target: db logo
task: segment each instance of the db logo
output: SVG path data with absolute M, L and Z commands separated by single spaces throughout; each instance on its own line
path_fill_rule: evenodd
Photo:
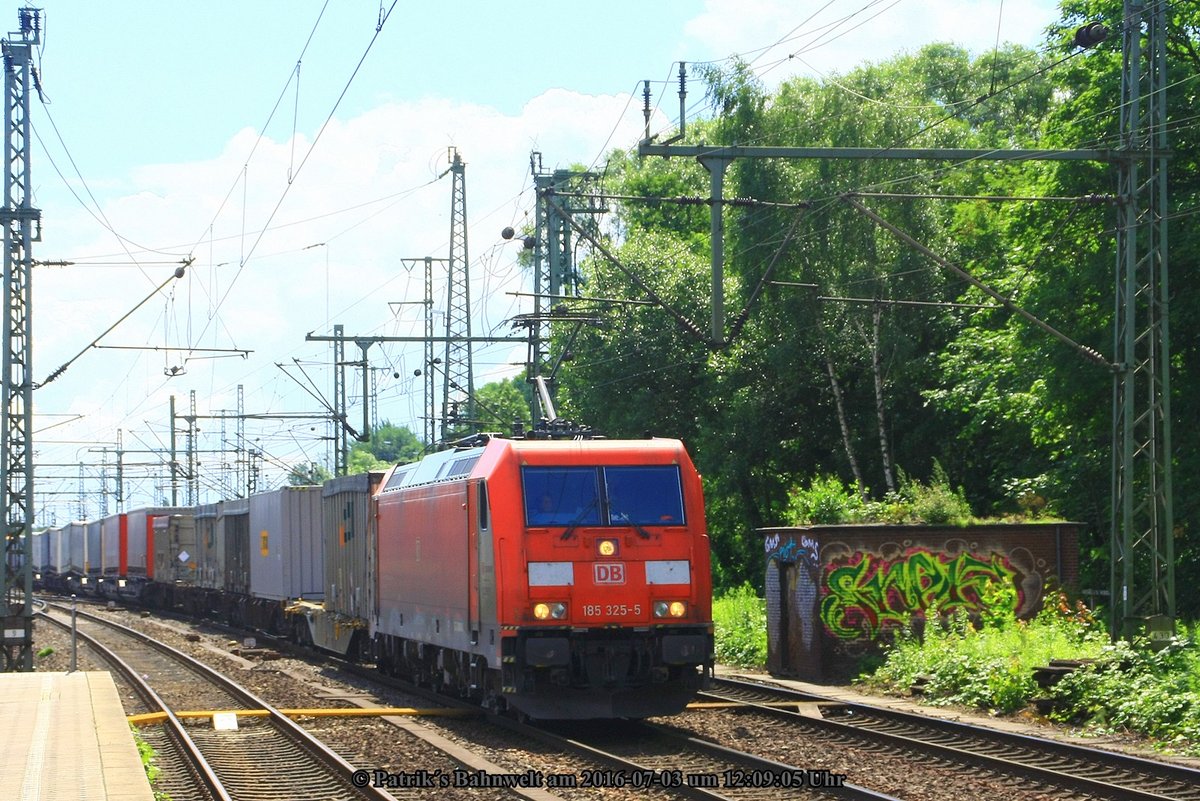
M 623 563 L 594 563 L 593 567 L 594 583 L 598 585 L 602 584 L 613 585 L 621 585 L 625 584 L 625 572 Z

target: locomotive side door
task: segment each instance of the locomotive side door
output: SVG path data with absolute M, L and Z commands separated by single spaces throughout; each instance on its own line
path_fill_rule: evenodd
M 493 553 L 493 537 L 487 483 L 485 479 L 475 479 L 468 482 L 467 492 L 468 526 L 468 627 L 471 645 L 478 645 L 484 627 L 494 627 L 496 620 L 496 594 L 495 561 Z
M 466 498 L 467 550 L 468 558 L 467 573 L 468 600 L 467 609 L 467 626 L 470 645 L 478 644 L 480 627 L 479 558 L 480 522 L 479 518 L 480 500 L 479 496 L 482 480 L 470 480 L 466 486 Z

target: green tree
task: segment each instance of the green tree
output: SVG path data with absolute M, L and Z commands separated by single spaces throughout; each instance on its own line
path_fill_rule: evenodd
M 348 473 L 353 474 L 386 469 L 395 464 L 407 463 L 419 459 L 424 450 L 422 443 L 408 428 L 394 425 L 385 421 L 372 432 L 368 441 L 355 443 L 351 448 L 347 462 Z
M 314 462 L 308 463 L 298 463 L 292 467 L 287 477 L 287 481 L 290 486 L 302 486 L 319 485 L 332 478 L 332 474 L 327 468 Z
M 481 430 L 493 432 L 508 433 L 512 428 L 514 423 L 521 423 L 528 426 L 530 422 L 530 390 L 523 374 L 511 378 L 488 383 L 475 389 L 476 419 Z
M 924 481 L 939 462 L 977 512 L 1011 512 L 1032 485 L 1062 516 L 1087 522 L 1084 587 L 1105 585 L 1111 445 L 1111 375 L 1020 319 L 853 208 L 851 198 L 1079 342 L 1107 354 L 1113 342 L 1114 167 L 1098 163 L 970 161 L 956 164 L 887 160 L 736 160 L 728 166 L 725 259 L 728 344 L 708 347 L 708 208 L 678 198 L 708 195 L 708 172 L 689 159 L 641 160 L 615 153 L 605 188 L 622 199 L 608 237 L 618 265 L 596 256 L 585 263 L 591 295 L 648 302 L 597 307 L 597 324 L 580 332 L 562 378 L 561 407 L 611 436 L 666 435 L 684 438 L 704 477 L 718 582 L 729 588 L 762 572 L 754 528 L 782 521 L 788 488 L 831 473 L 879 499 L 894 468 Z M 1123 5 L 1117 0 L 1069 0 L 1039 52 L 1010 46 L 974 58 L 959 46 L 941 44 L 819 81 L 797 77 L 769 95 L 744 65 L 705 71 L 714 118 L 688 124 L 688 141 L 710 144 L 891 147 L 1114 147 L 1118 145 Z M 1190 274 L 1200 253 L 1200 228 L 1188 224 L 1200 203 L 1200 93 L 1200 6 L 1176 4 L 1168 11 L 1171 269 L 1174 276 Z M 1174 426 L 1176 542 L 1179 587 L 1200 582 L 1199 427 Z M 1175 422 L 1199 416 L 1200 305 L 1175 278 L 1170 304 L 1172 402 Z M 1070 43 L 1077 26 L 1099 20 L 1115 33 L 1097 48 L 1081 52 Z M 1200 596 L 1179 598 L 1181 609 L 1200 613 Z M 899 305 L 906 301 L 943 302 L 942 306 Z

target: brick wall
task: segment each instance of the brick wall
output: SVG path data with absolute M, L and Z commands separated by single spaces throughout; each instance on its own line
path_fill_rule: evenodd
M 1078 582 L 1078 523 L 1031 523 L 952 527 L 863 525 L 795 527 L 760 529 L 767 561 L 768 670 L 818 681 L 874 651 L 900 624 L 932 605 L 944 610 L 978 611 L 985 602 L 995 603 L 996 586 L 1012 588 L 1007 598 L 1019 616 L 1030 617 L 1039 610 L 1047 583 L 1076 591 Z

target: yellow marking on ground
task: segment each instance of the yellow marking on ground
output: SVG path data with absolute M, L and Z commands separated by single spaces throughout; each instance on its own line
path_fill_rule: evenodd
M 289 717 L 368 717 L 391 716 L 467 717 L 483 713 L 473 710 L 438 708 L 385 707 L 381 708 L 325 708 L 303 709 L 280 709 L 279 712 Z M 235 710 L 181 711 L 173 713 L 179 719 L 210 718 L 217 714 L 231 714 L 241 717 L 266 717 L 270 713 L 263 708 L 253 710 Z M 136 725 L 159 723 L 166 719 L 168 713 L 156 712 L 127 716 L 128 723 Z

